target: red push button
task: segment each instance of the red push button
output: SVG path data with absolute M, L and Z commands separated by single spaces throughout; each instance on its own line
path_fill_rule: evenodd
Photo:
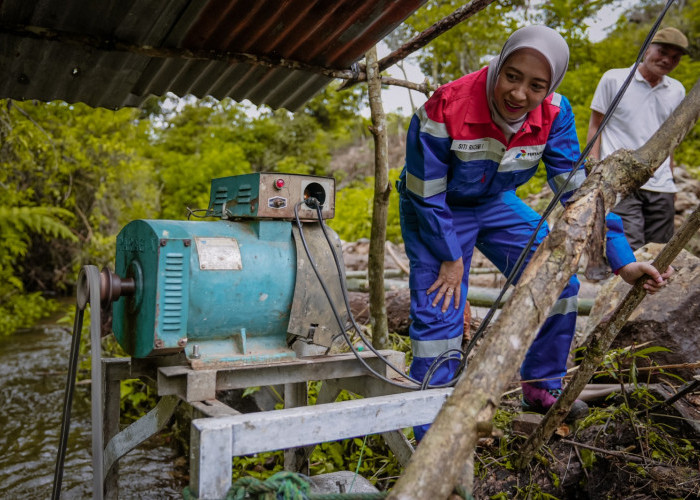
M 275 188 L 279 190 L 280 189 L 281 189 L 285 186 L 285 182 L 284 180 L 280 178 L 275 181 Z

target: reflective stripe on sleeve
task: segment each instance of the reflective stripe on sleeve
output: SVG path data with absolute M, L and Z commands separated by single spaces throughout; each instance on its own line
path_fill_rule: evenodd
M 436 122 L 428 118 L 427 114 L 423 106 L 416 113 L 420 121 L 420 133 L 426 133 L 436 138 L 448 138 L 449 136 L 445 124 Z
M 428 340 L 419 340 L 411 339 L 413 356 L 423 358 L 435 358 L 449 349 L 461 349 L 462 337 L 458 336 L 450 339 Z
M 408 171 L 406 174 L 406 188 L 415 195 L 425 198 L 447 191 L 447 176 L 437 179 L 427 180 L 423 180 L 415 176 Z
M 570 297 L 557 300 L 549 312 L 548 317 L 551 317 L 555 315 L 564 315 L 568 314 L 572 312 L 577 312 L 578 304 L 578 297 L 575 295 Z
M 566 192 L 572 191 L 578 189 L 586 179 L 585 173 L 583 169 L 578 169 L 566 186 Z M 557 175 L 549 181 L 555 185 L 556 191 L 559 191 L 566 182 L 569 172 L 568 172 Z

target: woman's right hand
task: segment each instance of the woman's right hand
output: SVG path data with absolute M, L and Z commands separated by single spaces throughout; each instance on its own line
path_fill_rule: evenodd
M 438 291 L 432 304 L 434 308 L 444 298 L 442 309 L 442 313 L 446 312 L 451 301 L 454 300 L 454 306 L 456 310 L 459 307 L 461 295 L 461 283 L 465 268 L 461 257 L 454 261 L 446 261 L 442 262 L 437 280 L 431 286 L 427 291 L 428 296 L 436 290 Z

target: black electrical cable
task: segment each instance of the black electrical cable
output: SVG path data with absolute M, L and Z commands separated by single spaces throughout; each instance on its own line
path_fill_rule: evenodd
M 452 380 L 448 385 L 453 385 L 460 376 L 466 365 L 466 361 L 464 357 L 464 352 L 460 349 L 453 348 L 443 352 L 431 364 L 424 377 L 424 379 L 421 385 L 421 389 L 434 388 L 436 387 L 429 385 L 429 381 L 431 380 L 438 368 L 439 368 L 444 364 L 450 361 L 459 361 L 460 364 Z M 456 358 L 451 355 L 453 353 L 459 356 Z
M 574 165 L 566 180 L 557 191 L 545 210 L 526 245 L 520 255 L 499 294 L 465 350 L 464 357 L 468 356 L 478 340 L 481 338 L 494 315 L 499 303 L 509 287 L 514 281 L 520 271 L 537 235 L 543 224 L 563 195 L 564 190 L 587 156 L 617 107 L 635 74 L 638 66 L 642 61 L 648 47 L 661 22 L 674 0 L 668 0 L 667 4 L 659 15 L 646 37 L 635 62 L 628 76 L 614 98 L 604 116 L 598 129 L 583 151 Z
M 79 357 L 81 336 L 84 313 L 84 305 L 81 305 L 78 299 L 74 320 L 69 359 L 69 365 L 65 391 L 60 433 L 58 449 L 54 474 L 54 478 L 51 498 L 54 500 L 60 499 L 61 489 L 70 428 L 71 412 Z
M 310 207 L 319 209 L 319 202 L 314 198 L 310 198 L 294 205 L 294 213 L 296 222 L 299 229 L 300 238 L 312 268 L 328 300 L 334 316 L 340 328 L 341 334 L 353 353 L 363 366 L 371 373 L 378 378 L 392 385 L 412 390 L 418 390 L 421 383 L 409 378 L 417 387 L 409 386 L 396 382 L 379 373 L 368 364 L 354 347 L 351 340 L 346 332 L 346 328 L 337 310 L 324 281 L 318 270 L 315 260 L 312 256 L 305 238 L 303 234 L 303 226 L 299 218 L 298 209 L 301 204 L 305 204 Z M 401 374 L 401 371 L 395 368 L 384 358 L 380 356 L 383 362 Z M 356 324 L 348 306 L 348 315 L 352 320 L 353 326 L 357 329 Z M 364 343 L 374 352 L 377 353 L 369 341 Z M 323 219 L 322 218 L 318 221 L 323 229 Z M 335 252 L 331 244 L 331 250 L 335 259 Z M 358 332 L 364 340 L 360 330 L 358 328 Z M 342 288 L 342 278 L 339 277 Z
M 438 367 L 447 361 L 445 355 L 450 352 L 457 352 L 462 353 L 461 349 L 450 349 L 437 357 L 424 377 L 422 382 L 407 376 L 408 379 L 422 388 L 443 388 L 453 386 L 464 368 L 466 361 L 462 358 L 462 362 L 456 371 L 455 375 L 452 380 L 444 384 L 429 384 L 430 379 Z M 394 366 L 375 349 L 372 344 L 364 335 L 361 328 L 357 324 L 354 318 L 350 312 L 350 307 L 347 288 L 341 278 L 340 282 L 342 294 L 353 326 L 370 350 L 391 368 L 398 372 L 399 370 Z M 339 277 L 342 276 L 342 270 L 340 260 L 335 252 L 333 245 L 328 235 L 324 224 L 321 224 L 322 231 L 331 250 Z M 322 212 L 319 206 L 316 206 L 317 213 L 320 221 L 323 221 Z

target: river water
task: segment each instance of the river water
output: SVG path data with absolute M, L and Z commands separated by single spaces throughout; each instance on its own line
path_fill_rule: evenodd
M 61 424 L 61 417 L 71 339 L 71 329 L 53 325 L 48 325 L 5 337 L 0 337 L 0 498 L 31 499 L 51 498 L 53 478 Z M 185 484 L 175 465 L 178 456 L 175 450 L 155 436 L 120 460 L 119 498 L 156 499 L 181 498 Z M 90 385 L 77 385 L 73 405 L 71 427 L 63 477 L 61 498 L 68 499 L 92 498 L 92 490 L 90 406 L 89 400 Z

